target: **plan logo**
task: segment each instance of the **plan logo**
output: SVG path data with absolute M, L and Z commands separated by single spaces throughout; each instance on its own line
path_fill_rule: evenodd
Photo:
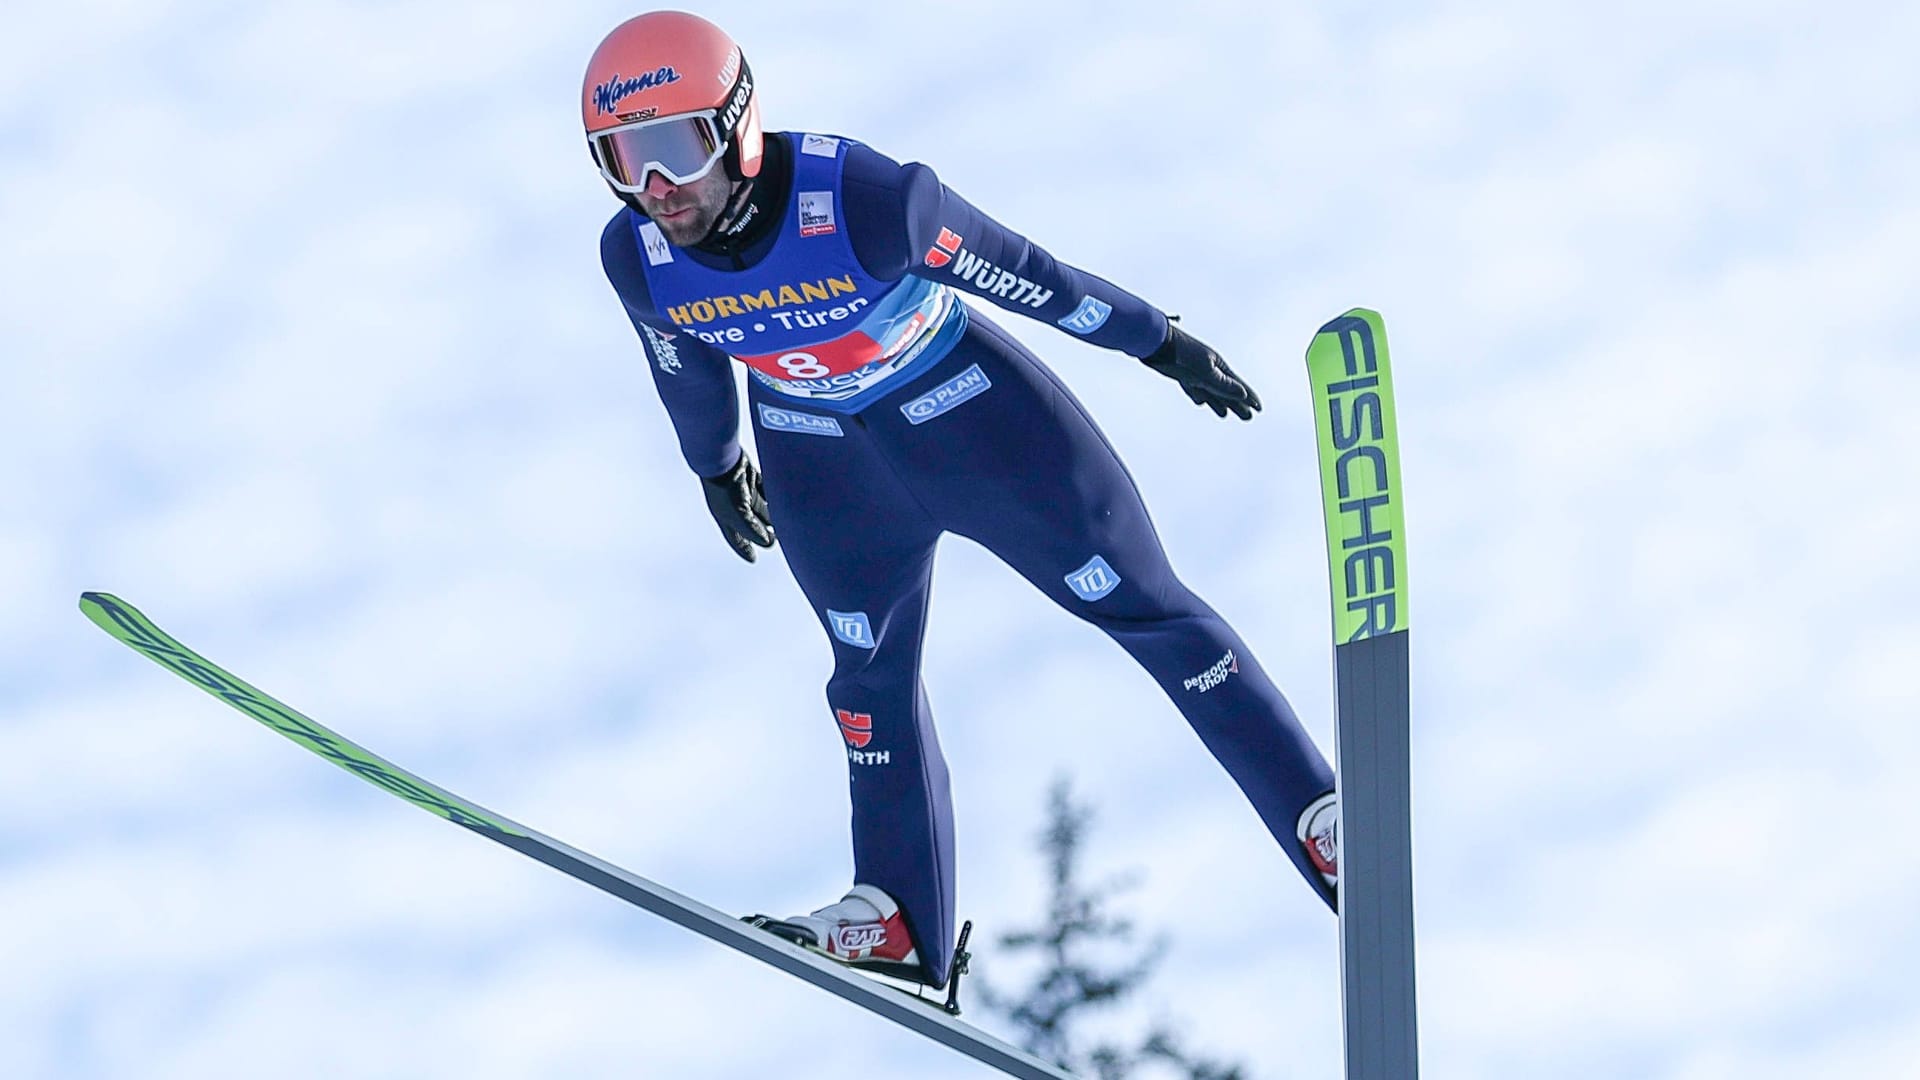
M 609 80 L 595 87 L 592 95 L 597 114 L 615 114 L 617 104 L 626 97 L 660 86 L 679 81 L 681 76 L 672 66 L 662 66 L 651 72 L 628 78 L 616 74 Z
M 855 647 L 867 649 L 875 648 L 875 642 L 867 615 L 863 612 L 841 612 L 828 609 L 827 613 L 832 633 L 838 640 Z
M 934 244 L 925 255 L 924 262 L 928 267 L 939 268 L 948 265 L 961 249 L 963 241 L 961 235 L 943 226 Z
M 856 713 L 843 709 L 836 709 L 835 713 L 837 721 L 844 739 L 851 748 L 858 749 L 866 747 L 872 739 L 872 716 L 866 713 Z
M 761 426 L 769 430 L 832 437 L 844 437 L 844 431 L 836 418 L 770 407 L 765 404 L 758 404 L 758 410 Z
M 1102 556 L 1096 554 L 1087 564 L 1066 576 L 1064 580 L 1079 598 L 1088 602 L 1098 601 L 1113 591 L 1123 579 L 1115 572 Z
M 1059 325 L 1077 334 L 1088 335 L 1099 329 L 1108 319 L 1112 312 L 1111 305 L 1091 295 L 1084 297 L 1074 312 L 1058 321 Z
M 900 407 L 910 424 L 918 425 L 938 417 L 991 388 L 991 382 L 977 363 L 946 382 Z
M 833 194 L 829 191 L 800 192 L 798 199 L 800 234 L 804 237 L 834 234 L 837 230 L 833 206 Z

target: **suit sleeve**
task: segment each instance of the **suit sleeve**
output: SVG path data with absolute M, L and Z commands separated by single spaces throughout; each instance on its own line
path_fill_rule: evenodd
M 941 182 L 930 167 L 917 163 L 902 165 L 862 144 L 848 148 L 844 188 L 850 238 L 865 270 L 884 281 L 912 274 L 960 289 L 1005 309 L 1052 324 L 1091 343 L 1139 357 L 1149 355 L 1167 339 L 1167 318 L 1159 309 L 1113 283 L 1061 261 L 1036 244 L 984 214 Z
M 626 210 L 620 211 L 602 232 L 601 249 L 603 267 L 643 345 L 655 386 L 675 428 L 683 457 L 696 474 L 707 478 L 725 473 L 739 459 L 739 402 L 730 356 L 675 327 L 654 309 L 640 261 L 642 257 Z

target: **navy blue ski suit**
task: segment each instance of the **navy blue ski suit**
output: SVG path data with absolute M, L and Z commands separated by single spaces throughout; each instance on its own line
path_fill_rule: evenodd
M 883 888 L 899 902 L 933 983 L 945 983 L 955 928 L 954 842 L 948 778 L 919 673 L 934 550 L 944 531 L 975 539 L 1062 607 L 1107 633 L 1156 679 L 1323 900 L 1329 895 L 1295 834 L 1300 811 L 1333 787 L 1333 774 L 1279 691 L 1232 628 L 1175 576 L 1131 477 L 1084 407 L 1037 357 L 955 294 L 960 291 L 1138 358 L 1152 353 L 1167 337 L 1166 316 L 1136 296 L 1061 262 L 967 204 L 922 164 L 902 165 L 851 139 L 771 132 L 783 140 L 793 176 L 781 224 L 735 259 L 671 245 L 645 217 L 623 208 L 602 233 L 603 266 L 643 342 L 687 464 L 703 478 L 726 473 L 741 453 L 732 358 L 745 363 L 769 511 L 791 568 L 832 642 L 835 664 L 825 696 L 848 756 L 856 880 Z

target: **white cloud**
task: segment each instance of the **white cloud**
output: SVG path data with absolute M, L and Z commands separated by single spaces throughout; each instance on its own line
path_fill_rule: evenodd
M 776 910 L 826 901 L 846 873 L 844 775 L 821 693 L 829 651 L 778 557 L 745 568 L 714 537 L 594 255 L 607 202 L 571 127 L 580 69 L 596 36 L 631 11 L 418 3 L 391 7 L 38 6 L 0 44 L 0 677 L 0 945 L 15 976 L 0 994 L 0 1073 L 28 1076 L 369 1072 L 565 1075 L 650 1066 L 667 1075 L 980 1075 L 958 1058 L 383 797 L 117 649 L 72 609 L 80 588 L 113 588 L 244 677 L 453 790 L 718 905 Z M 715 8 L 749 45 L 773 125 L 839 130 L 933 165 L 965 195 L 1059 254 L 1184 314 L 1267 398 L 1258 424 L 1220 425 L 1151 373 L 1043 327 L 1019 326 L 1108 427 L 1187 581 L 1233 619 L 1325 745 L 1324 576 L 1298 357 L 1315 325 L 1355 303 L 1383 309 L 1395 341 L 1413 535 L 1423 1045 L 1436 1076 L 1896 1076 L 1915 1052 L 1912 770 L 1916 656 L 1914 363 L 1920 236 L 1911 14 L 1842 5 L 1699 4 L 1421 6 L 1334 20 L 1302 5 L 1037 9 L 1002 3 L 926 15 Z M 1176 935 L 1159 991 L 1199 1044 L 1274 1076 L 1333 1068 L 1332 931 L 1223 773 L 1124 654 L 967 543 L 941 554 L 926 673 L 957 788 L 962 906 L 986 935 L 1031 920 L 1040 880 L 1029 839 L 1046 781 L 1068 767 L 1101 811 L 1094 866 L 1145 868 L 1141 921 Z M 111 106 L 76 124 L 76 91 Z

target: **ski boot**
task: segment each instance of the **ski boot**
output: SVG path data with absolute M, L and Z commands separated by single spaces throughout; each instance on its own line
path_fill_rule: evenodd
M 778 920 L 759 914 L 745 920 L 780 937 L 848 965 L 924 985 L 935 987 L 919 958 L 896 901 L 876 886 L 857 884 L 840 901 L 806 914 Z
M 1337 896 L 1339 856 L 1339 805 L 1336 793 L 1330 792 L 1313 801 L 1300 815 L 1296 829 L 1297 837 L 1304 846 L 1308 859 L 1326 886 L 1326 893 L 1330 899 Z

